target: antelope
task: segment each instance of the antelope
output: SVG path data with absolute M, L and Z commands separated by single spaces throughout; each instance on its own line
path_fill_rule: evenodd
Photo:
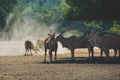
M 77 36 L 73 35 L 67 38 L 63 37 L 63 33 L 67 31 L 64 31 L 60 33 L 56 38 L 57 41 L 61 41 L 59 42 L 63 45 L 61 46 L 68 48 L 71 52 L 71 60 L 74 60 L 74 50 L 78 48 L 88 48 L 89 54 L 89 60 L 90 58 L 90 53 L 92 53 L 92 57 L 93 59 L 93 54 L 94 50 L 93 52 L 93 46 L 90 46 L 87 40 L 81 40 L 83 39 L 79 36 Z
M 48 34 L 49 37 L 45 39 L 44 44 L 45 51 L 44 62 L 46 62 L 46 55 L 48 48 L 49 50 L 50 63 L 51 61 L 52 63 L 52 53 L 54 50 L 55 54 L 55 58 L 54 58 L 56 61 L 57 57 L 57 52 L 58 46 L 57 42 L 55 38 L 55 33 L 50 33 L 52 34 Z
M 25 51 L 26 49 L 25 53 L 25 57 L 28 53 L 29 55 L 29 51 L 31 55 L 33 55 L 31 50 L 32 50 L 36 51 L 34 52 L 37 53 L 37 51 L 32 41 L 28 40 L 26 40 L 25 43 Z
M 44 43 L 45 39 L 41 38 L 37 40 L 36 44 L 36 48 L 38 51 L 42 51 L 43 48 L 44 50 Z
M 100 48 L 100 49 L 106 53 L 107 61 L 109 58 L 109 49 L 113 49 L 115 53 L 115 56 L 116 58 L 117 50 L 119 50 L 119 59 L 120 57 L 120 35 L 111 33 L 105 33 L 107 32 L 103 33 L 97 34 L 96 33 L 92 31 L 88 31 L 84 33 L 83 38 L 88 40 L 89 41 L 91 46 L 95 46 Z

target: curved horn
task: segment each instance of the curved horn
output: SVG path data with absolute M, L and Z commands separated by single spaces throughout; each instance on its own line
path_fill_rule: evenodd
M 60 35 L 61 35 L 67 31 L 65 30 L 61 32 Z

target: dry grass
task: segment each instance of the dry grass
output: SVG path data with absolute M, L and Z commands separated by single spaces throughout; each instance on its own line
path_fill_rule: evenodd
M 42 55 L 36 56 L 4 56 L 0 57 L 0 80 L 120 80 L 120 69 L 119 60 L 112 60 L 112 58 L 109 60 L 111 60 L 110 62 L 106 62 L 104 61 L 105 59 L 99 57 L 99 51 L 95 53 L 96 59 L 92 61 L 89 61 L 88 56 L 88 55 L 87 51 L 78 50 L 75 55 L 76 59 L 76 61 L 71 62 L 70 57 L 70 53 L 63 54 L 59 54 L 58 56 L 58 60 L 53 62 L 54 63 L 49 63 L 49 56 L 47 56 L 47 63 L 43 63 L 44 56 Z M 112 56 L 114 55 L 113 52 L 109 55 Z

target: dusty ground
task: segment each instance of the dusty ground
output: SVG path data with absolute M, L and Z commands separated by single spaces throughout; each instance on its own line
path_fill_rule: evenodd
M 114 60 L 113 61 L 113 57 L 111 57 L 109 62 L 106 62 L 104 57 L 102 58 L 100 58 L 98 53 L 96 52 L 95 58 L 93 61 L 89 61 L 87 52 L 78 53 L 78 51 L 75 55 L 76 59 L 75 61 L 71 62 L 70 57 L 70 53 L 63 54 L 59 54 L 58 56 L 58 60 L 53 62 L 54 63 L 49 63 L 49 57 L 47 57 L 47 63 L 43 63 L 44 56 L 42 55 L 36 56 L 38 55 L 30 56 L 4 56 L 0 57 L 0 80 L 120 80 L 120 63 L 118 59 Z M 114 54 L 110 54 L 111 56 Z

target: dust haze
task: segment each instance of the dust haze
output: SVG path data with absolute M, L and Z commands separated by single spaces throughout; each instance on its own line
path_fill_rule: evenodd
M 6 23 L 8 24 L 2 33 L 2 37 L 0 39 L 3 40 L 15 40 L 19 41 L 28 39 L 32 39 L 34 40 L 38 38 L 46 38 L 48 33 L 50 32 L 50 28 L 51 29 L 55 32 L 56 32 L 57 26 L 57 24 L 53 24 L 49 25 L 49 26 L 44 23 L 38 21 L 34 19 L 32 19 L 29 17 L 22 17 L 24 18 L 19 17 L 15 22 L 15 24 L 14 22 L 11 26 L 10 24 L 12 23 Z M 12 17 L 7 17 L 10 18 Z M 7 19 L 10 20 L 12 19 Z M 9 22 L 11 21 L 6 21 Z M 10 27 L 12 28 L 9 28 Z M 6 31 L 8 32 L 5 32 Z
M 14 12 L 9 15 L 6 20 L 6 24 L 7 24 L 3 31 L 0 34 L 1 35 L 0 40 L 0 44 L 4 46 L 0 46 L 0 56 L 8 56 L 19 55 L 23 55 L 25 54 L 25 50 L 24 45 L 25 40 L 30 40 L 36 44 L 37 39 L 41 38 L 45 38 L 49 35 L 47 35 L 50 31 L 50 29 L 54 31 L 52 32 L 56 32 L 57 35 L 57 28 L 58 24 L 56 24 L 46 25 L 46 24 L 35 19 L 31 17 L 30 16 L 30 15 L 25 16 L 21 15 L 27 10 L 25 8 L 24 11 L 18 14 L 17 14 Z M 60 43 L 59 44 L 58 53 L 65 53 L 67 49 L 63 49 Z M 44 52 L 45 51 L 41 52 L 44 53 Z M 40 52 L 39 54 L 41 54 Z

